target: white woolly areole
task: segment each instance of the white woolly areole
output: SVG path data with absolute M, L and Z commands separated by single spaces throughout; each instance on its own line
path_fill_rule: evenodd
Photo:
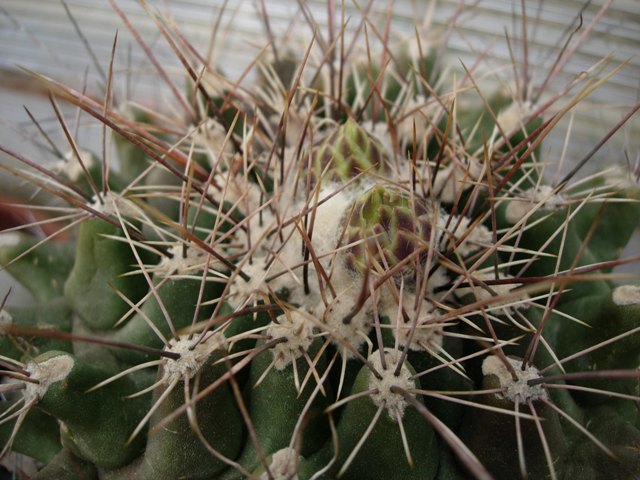
M 345 322 L 346 318 L 351 315 L 362 288 L 362 277 L 348 270 L 343 265 L 336 265 L 331 281 L 337 293 L 337 297 L 331 300 L 330 304 L 326 307 L 322 301 L 316 307 L 317 315 L 321 318 L 336 346 L 340 348 L 345 342 L 357 349 L 363 344 L 370 329 L 367 320 L 372 311 L 372 302 L 378 302 L 377 298 L 369 297 L 357 313 Z M 342 347 L 343 355 L 351 359 L 355 354 L 350 350 Z M 378 297 L 376 292 L 373 297 Z
M 513 402 L 526 402 L 530 400 L 548 399 L 547 393 L 541 384 L 531 386 L 527 384 L 528 381 L 540 378 L 540 374 L 537 368 L 529 365 L 523 371 L 522 366 L 522 361 L 506 357 L 508 362 L 512 365 L 518 379 L 514 381 L 509 371 L 501 359 L 493 355 L 488 357 L 483 361 L 482 368 L 482 372 L 484 376 L 495 375 L 498 379 L 503 393 L 495 395 L 499 398 L 505 398 Z
M 517 129 L 522 128 L 524 120 L 532 112 L 533 108 L 531 102 L 528 101 L 522 102 L 513 101 L 506 109 L 501 110 L 497 117 L 497 122 L 501 129 L 507 134 L 513 132 Z
M 230 287 L 230 295 L 228 300 L 231 305 L 237 308 L 245 304 L 246 300 L 258 292 L 268 292 L 267 283 L 266 279 L 273 274 L 267 266 L 265 257 L 254 258 L 253 263 L 246 263 L 242 265 L 242 270 L 250 279 L 246 280 L 236 275 Z
M 438 229 L 437 236 L 441 237 L 441 246 L 445 248 L 455 242 L 464 237 L 464 240 L 457 245 L 456 250 L 461 256 L 466 256 L 478 250 L 484 246 L 492 244 L 492 231 L 480 223 L 471 227 L 471 221 L 468 217 L 452 215 L 442 212 L 438 217 L 437 221 Z
M 13 319 L 11 315 L 5 310 L 1 310 L 3 311 L 0 311 L 0 334 L 4 333 L 5 329 L 13 324 Z
M 0 234 L 0 247 L 4 248 L 18 246 L 22 237 L 18 233 L 14 232 L 5 232 Z
M 223 347 L 225 342 L 223 335 L 217 333 L 209 336 L 201 342 L 197 343 L 198 337 L 186 335 L 181 336 L 176 339 L 171 339 L 168 346 L 165 351 L 176 353 L 181 357 L 175 360 L 171 358 L 163 357 L 164 362 L 163 365 L 164 374 L 162 379 L 164 383 L 169 384 L 178 379 L 184 378 L 186 375 L 191 376 L 199 370 L 213 352 Z
M 74 359 L 69 355 L 58 355 L 43 362 L 35 363 L 29 363 L 24 367 L 32 380 L 37 380 L 38 383 L 25 382 L 24 400 L 26 404 L 39 401 L 46 393 L 49 387 L 53 384 L 63 380 L 68 376 L 74 365 Z
M 445 292 L 438 293 L 434 292 L 439 288 L 451 282 L 447 274 L 445 268 L 439 268 L 432 272 L 428 272 L 429 276 L 426 291 L 426 295 L 432 297 L 436 297 L 441 296 L 445 294 Z
M 74 151 L 68 151 L 63 160 L 58 160 L 52 167 L 52 171 L 64 174 L 71 182 L 76 182 L 84 177 L 84 171 Z M 94 155 L 90 152 L 86 150 L 80 149 L 78 152 L 82 162 L 87 170 L 91 169 L 96 164 Z
M 168 250 L 171 257 L 163 256 L 159 263 L 152 271 L 166 277 L 175 274 L 179 275 L 194 274 L 203 271 L 207 263 L 207 254 L 194 245 L 189 245 L 185 252 L 183 248 L 183 244 L 179 243 L 171 247 Z M 209 262 L 209 268 L 215 268 L 223 267 L 220 261 L 212 258 Z
M 93 198 L 91 203 L 88 206 L 100 213 L 110 216 L 117 216 L 117 212 L 119 212 L 119 216 L 128 217 L 140 218 L 144 216 L 144 211 L 132 201 L 116 193 L 110 191 L 102 194 L 101 195 L 102 202 L 95 197 Z
M 488 301 L 485 310 L 494 312 L 498 314 L 508 314 L 518 309 L 523 308 L 525 309 L 529 307 L 529 295 L 524 292 L 520 292 L 515 295 L 512 291 L 520 285 L 515 284 L 508 284 L 490 285 L 489 287 L 495 294 L 479 285 L 472 287 L 467 287 L 459 288 L 455 290 L 456 295 L 461 298 L 469 294 L 473 294 L 476 301 Z M 472 275 L 476 280 L 485 281 L 495 280 L 495 275 L 493 272 L 479 271 Z M 499 280 L 514 278 L 508 275 L 500 274 Z M 503 296 L 508 298 L 500 299 L 496 299 Z
M 299 455 L 295 450 L 287 447 L 277 451 L 272 456 L 271 464 L 269 466 L 269 472 L 265 472 L 260 476 L 260 480 L 298 480 Z
M 513 198 L 509 203 L 505 211 L 506 220 L 514 224 L 523 218 L 540 203 L 542 208 L 549 210 L 555 210 L 561 207 L 565 200 L 561 195 L 553 193 L 554 188 L 546 184 L 541 186 L 527 190 L 521 198 Z
M 242 269 L 250 278 L 249 282 L 237 276 L 231 284 L 229 301 L 236 308 L 246 304 L 247 300 L 259 292 L 278 292 L 286 288 L 289 292 L 288 303 L 304 305 L 308 313 L 323 316 L 324 305 L 313 311 L 320 301 L 318 279 L 318 274 L 313 264 L 309 264 L 308 281 L 311 294 L 305 294 L 303 287 L 302 251 L 303 239 L 293 223 L 281 230 L 281 235 L 286 243 L 282 246 L 265 240 L 264 235 L 278 225 L 278 220 L 274 218 L 273 224 L 260 226 L 257 214 L 251 220 L 251 245 L 258 247 L 251 263 L 243 263 Z M 332 196 L 338 187 L 338 184 L 328 184 L 318 193 L 318 198 L 322 203 L 315 208 L 312 241 L 313 251 L 327 272 L 331 271 L 330 265 L 339 242 L 344 217 L 351 207 L 355 197 L 361 194 L 364 187 L 348 191 L 341 191 Z M 341 272 L 337 261 L 331 279 L 332 284 L 337 292 L 352 291 L 353 279 Z M 314 207 L 303 202 L 299 202 L 291 206 L 283 206 L 279 209 L 286 213 L 285 221 L 305 209 Z M 343 310 L 350 311 L 352 307 L 339 300 L 336 306 L 338 316 Z M 285 203 L 290 197 L 284 195 L 278 202 Z M 278 251 L 273 258 L 273 251 Z M 356 291 L 350 295 L 357 295 Z
M 415 124 L 415 137 L 418 143 L 422 141 L 430 125 L 429 120 L 435 118 L 441 108 L 440 104 L 434 101 L 430 101 L 422 94 L 418 94 L 407 99 L 402 105 L 398 115 L 399 120 L 396 126 L 398 135 L 402 142 L 409 144 L 413 144 L 414 134 L 414 122 Z
M 233 143 L 230 139 L 225 142 L 227 132 L 221 124 L 212 119 L 207 119 L 200 127 L 194 137 L 194 141 L 197 147 L 205 151 L 210 166 L 213 167 L 215 162 L 217 162 L 221 156 L 222 165 L 227 165 L 233 157 L 234 153 Z
M 407 364 L 403 364 L 398 375 L 394 374 L 398 362 L 400 358 L 401 354 L 398 350 L 386 348 L 384 354 L 386 369 L 383 368 L 379 350 L 371 353 L 368 359 L 377 372 L 380 373 L 382 378 L 378 379 L 373 373 L 370 374 L 368 386 L 370 390 L 378 390 L 370 395 L 372 400 L 378 407 L 384 404 L 388 414 L 393 421 L 403 417 L 407 404 L 406 400 L 401 394 L 392 392 L 391 387 L 397 387 L 407 390 L 415 388 L 415 384 L 411 378 L 412 374 L 406 365 Z
M 305 124 L 309 114 L 304 106 L 300 106 L 300 110 L 296 109 L 288 109 L 286 120 L 285 145 L 289 147 L 295 146 L 302 136 Z M 275 113 L 269 116 L 269 123 L 275 126 L 279 125 L 282 114 L 280 113 Z M 311 125 L 315 123 L 315 117 L 310 118 Z M 310 131 L 317 131 L 311 126 L 310 126 Z M 285 159 L 289 158 L 285 153 Z M 305 137 L 305 144 L 307 140 Z
M 640 180 L 638 177 L 637 173 L 625 166 L 618 164 L 616 164 L 602 172 L 606 185 L 620 189 L 635 189 L 640 188 Z
M 271 350 L 275 360 L 274 366 L 277 370 L 281 370 L 292 363 L 303 355 L 303 352 L 308 350 L 313 340 L 313 324 L 302 312 L 292 311 L 277 317 L 278 323 L 273 323 L 266 329 L 266 334 L 274 339 L 281 338 L 287 338 L 286 342 L 280 343 L 274 346 Z
M 391 326 L 393 334 L 399 341 L 400 345 L 407 345 L 412 328 L 412 324 L 415 318 L 416 326 L 409 347 L 412 350 L 424 351 L 424 350 L 436 352 L 442 344 L 443 339 L 442 334 L 443 328 L 442 323 L 433 321 L 443 314 L 436 309 L 432 303 L 426 300 L 422 301 L 418 312 L 416 312 L 416 296 L 412 293 L 404 292 L 402 298 L 403 308 L 411 321 L 405 323 L 403 315 L 399 316 L 398 305 L 394 302 L 385 301 L 380 307 L 382 314 L 391 320 Z
M 613 290 L 612 299 L 615 304 L 619 306 L 638 305 L 640 304 L 640 286 L 628 285 L 623 285 L 625 286 L 620 286 Z
M 449 203 L 454 203 L 460 193 L 473 186 L 482 173 L 482 166 L 476 161 L 472 159 L 467 163 L 463 163 L 455 161 L 444 167 L 440 167 L 436 175 L 435 181 L 433 184 L 433 190 L 435 194 L 442 202 Z M 447 149 L 448 155 L 453 154 Z
M 316 210 L 315 219 L 313 227 L 313 235 L 312 242 L 314 250 L 318 256 L 334 251 L 338 244 L 339 238 L 343 231 L 342 223 L 345 216 L 349 213 L 356 198 L 357 198 L 370 188 L 370 184 L 361 188 L 341 191 L 319 205 Z M 318 197 L 320 201 L 325 198 L 329 197 L 339 186 L 332 184 L 323 188 Z
M 366 324 L 366 320 L 369 309 L 364 307 L 352 318 L 347 323 L 343 320 L 349 315 L 353 308 L 353 297 L 347 298 L 337 298 L 328 308 L 324 309 L 323 318 L 326 324 L 326 328 L 336 346 L 340 347 L 346 343 L 358 350 L 363 343 L 370 329 Z M 343 349 L 343 355 L 351 359 L 355 355 L 350 349 Z
M 247 204 L 249 212 L 261 206 L 260 200 L 261 198 L 261 192 L 260 187 L 256 183 L 250 182 L 241 174 L 235 174 L 229 171 L 222 171 L 216 173 L 212 181 L 216 186 L 208 184 L 206 193 L 222 205 L 225 201 L 234 204 L 238 203 L 243 210 Z M 267 209 L 262 212 L 270 212 Z

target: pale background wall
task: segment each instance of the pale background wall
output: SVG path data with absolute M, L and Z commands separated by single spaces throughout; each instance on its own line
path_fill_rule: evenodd
M 51 109 L 41 91 L 20 76 L 19 66 L 35 70 L 79 88 L 86 82 L 89 90 L 95 88 L 100 77 L 60 0 L 1 0 L 0 8 L 0 144 L 33 158 L 39 158 L 40 151 L 32 146 L 30 140 L 35 133 L 22 107 L 26 105 L 46 126 L 56 129 Z M 573 161 L 579 160 L 630 107 L 640 101 L 640 0 L 613 0 L 609 9 L 565 68 L 554 86 L 559 87 L 606 55 L 611 55 L 614 64 L 630 59 L 629 64 L 580 107 L 576 114 L 568 154 Z M 434 12 L 434 26 L 445 26 L 456 8 L 462 6 L 464 10 L 450 39 L 448 60 L 456 65 L 461 60 L 468 64 L 489 46 L 487 65 L 491 68 L 509 63 L 509 53 L 504 39 L 506 30 L 512 38 L 517 58 L 522 59 L 522 32 L 520 0 L 492 0 L 466 1 L 440 0 Z M 154 84 L 155 75 L 144 75 L 150 71 L 148 62 L 106 0 L 67 0 L 66 4 L 101 64 L 106 68 L 115 30 L 119 34 L 116 72 L 133 68 L 142 76 L 129 89 L 139 101 L 161 103 L 164 97 L 161 88 Z M 556 58 L 560 42 L 576 24 L 580 12 L 586 28 L 606 0 L 526 0 L 526 12 L 529 17 L 530 70 L 538 82 Z M 260 0 L 231 1 L 221 21 L 221 32 L 215 44 L 216 58 L 229 76 L 237 76 L 265 42 L 265 28 L 259 14 Z M 170 14 L 194 45 L 207 52 L 213 26 L 224 0 L 148 0 L 150 5 Z M 640 115 L 636 115 L 595 157 L 594 169 L 616 162 L 636 161 L 640 155 Z M 299 4 L 304 3 L 320 24 L 326 24 L 326 1 L 264 0 L 273 31 L 278 32 L 287 27 L 291 17 L 297 15 L 302 25 Z M 157 53 L 164 65 L 177 66 L 177 61 L 158 34 L 156 28 L 135 0 L 118 0 L 118 4 Z M 393 5 L 394 30 L 411 34 L 414 19 L 420 16 L 429 2 L 425 0 L 396 0 Z M 547 142 L 548 155 L 560 155 L 564 133 L 561 128 L 553 141 Z M 6 191 L 22 187 L 15 180 L 0 173 L 0 188 Z M 359 11 L 351 0 L 345 0 L 346 15 L 353 17 L 350 25 L 356 25 Z M 372 15 L 383 15 L 388 6 L 388 0 L 373 0 Z M 80 141 L 90 144 L 97 139 L 96 132 L 86 131 Z M 0 162 L 10 161 L 0 153 Z
M 16 137 L 14 128 L 21 128 L 27 120 L 21 105 L 25 102 L 24 81 L 10 81 L 19 64 L 81 88 L 86 74 L 89 90 L 99 81 L 96 68 L 74 28 L 60 0 L 1 0 L 0 10 L 0 92 L 2 103 L 0 142 L 5 145 Z M 627 108 L 640 100 L 640 0 L 613 0 L 609 9 L 568 64 L 556 83 L 557 88 L 608 54 L 616 64 L 630 58 L 630 63 L 580 107 L 576 115 L 571 154 L 575 159 L 585 154 L 599 136 L 616 122 Z M 464 10 L 449 41 L 449 61 L 458 66 L 458 58 L 470 66 L 475 57 L 491 45 L 486 65 L 493 67 L 509 63 L 509 53 L 504 39 L 506 30 L 512 38 L 517 57 L 522 60 L 522 49 L 518 40 L 522 35 L 520 0 L 439 0 L 433 16 L 435 26 L 446 24 L 457 7 L 462 5 Z M 152 69 L 107 0 L 65 0 L 67 5 L 103 67 L 107 65 L 114 33 L 118 29 L 119 41 L 117 71 L 132 68 L 143 74 L 133 85 L 133 94 L 150 102 L 162 97 L 157 88 L 150 87 L 155 75 L 144 75 Z M 526 12 L 529 18 L 530 69 L 538 83 L 555 59 L 561 40 L 576 24 L 578 14 L 582 12 L 584 29 L 607 0 L 525 0 Z M 216 58 L 230 76 L 237 76 L 265 42 L 264 24 L 258 12 L 262 0 L 229 1 L 221 23 L 221 31 L 215 44 Z M 211 30 L 225 0 L 164 0 L 147 2 L 170 14 L 192 42 L 206 53 L 211 37 Z M 299 3 L 305 3 L 320 25 L 326 25 L 326 0 L 264 0 L 273 32 L 280 32 L 288 26 L 291 18 L 297 15 L 299 30 L 308 32 L 299 12 Z M 119 0 L 118 4 L 154 48 L 163 64 L 178 66 L 178 62 L 158 34 L 156 28 L 136 0 Z M 598 156 L 601 162 L 621 160 L 624 147 L 632 158 L 639 154 L 640 118 L 635 118 Z M 424 13 L 428 0 L 396 0 L 393 5 L 394 30 L 411 34 L 414 18 Z M 350 25 L 357 25 L 358 11 L 352 0 L 345 0 L 346 15 L 352 17 Z M 383 15 L 388 6 L 387 0 L 373 0 L 372 16 Z M 45 108 L 35 99 L 26 103 L 33 109 Z

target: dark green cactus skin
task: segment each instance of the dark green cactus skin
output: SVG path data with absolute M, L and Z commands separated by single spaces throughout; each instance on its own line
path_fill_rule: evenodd
M 60 442 L 59 427 L 57 420 L 38 409 L 32 409 L 26 417 L 16 437 L 14 444 L 15 449 L 45 464 L 47 464 L 53 460 L 60 451 L 62 447 Z M 0 424 L 0 440 L 3 444 L 8 441 L 11 434 L 12 426 L 10 423 Z M 2 411 L 3 415 L 13 405 L 8 402 L 2 402 Z
M 59 297 L 62 293 L 64 285 L 63 281 L 69 273 L 73 264 L 74 250 L 73 246 L 66 242 L 46 242 L 27 253 L 17 262 L 11 262 L 17 257 L 36 245 L 39 241 L 29 235 L 16 232 L 12 235 L 18 235 L 19 240 L 17 244 L 0 249 L 0 265 L 29 290 L 32 295 L 39 301 L 45 301 Z
M 473 381 L 458 374 L 454 374 L 449 368 L 440 368 L 420 378 L 420 386 L 424 389 L 459 391 L 469 390 L 473 388 Z M 433 397 L 424 396 L 422 400 L 426 407 L 444 423 L 453 430 L 457 430 L 463 420 L 464 406 Z M 425 371 L 441 365 L 440 361 L 431 355 L 425 355 L 420 351 L 410 351 L 408 357 L 409 363 L 419 372 Z M 456 358 L 462 356 L 464 346 L 450 338 L 444 338 L 443 343 L 444 349 Z
M 94 465 L 79 458 L 67 449 L 62 449 L 49 463 L 32 478 L 36 480 L 49 480 L 53 479 L 66 480 L 74 480 L 82 478 L 88 480 L 98 480 L 98 471 Z
M 401 479 L 433 479 L 438 467 L 438 443 L 433 430 L 422 421 L 417 411 L 413 409 L 407 409 L 402 420 L 413 460 L 413 465 L 409 464 L 403 450 L 400 429 L 397 422 L 383 409 L 374 428 L 353 461 L 348 466 L 340 478 L 359 479 L 373 474 L 378 478 Z M 353 401 L 348 404 L 337 425 L 337 446 L 330 442 L 301 465 L 300 478 L 309 478 L 314 473 L 327 465 L 331 465 L 322 478 L 334 478 L 345 464 L 351 452 L 362 438 L 379 407 L 369 398 L 365 397 Z M 369 380 L 372 374 L 368 368 L 363 367 L 357 375 L 352 387 L 351 394 L 369 390 Z M 336 461 L 331 462 L 337 452 Z
M 520 474 L 515 420 L 513 418 L 505 419 L 504 414 L 496 412 L 479 410 L 468 412 L 462 423 L 461 436 L 465 442 L 495 478 L 518 478 Z M 522 440 L 527 446 L 525 457 L 528 473 L 534 478 L 546 478 L 549 474 L 543 446 L 535 422 L 528 419 L 520 419 Z M 553 454 L 554 468 L 561 469 L 560 460 L 565 453 L 567 442 L 557 413 L 549 407 L 538 401 L 533 401 L 536 414 L 540 417 L 546 440 Z M 479 403 L 494 407 L 514 411 L 514 403 L 493 393 L 478 396 Z M 499 387 L 499 383 L 494 375 L 484 376 L 482 387 L 486 389 Z M 534 414 L 526 405 L 520 405 L 519 411 L 526 414 Z
M 61 297 L 45 303 L 22 307 L 10 307 L 5 310 L 11 317 L 12 325 L 19 328 L 27 328 L 36 330 L 45 330 L 65 332 L 70 332 L 72 328 L 72 311 Z M 0 348 L 3 356 L 17 360 L 27 357 L 35 357 L 44 352 L 54 350 L 72 351 L 72 345 L 70 341 L 36 336 L 21 336 L 3 335 L 0 339 Z
M 104 478 L 150 480 L 156 478 L 167 479 L 185 477 L 185 478 L 202 479 L 212 478 L 226 467 L 225 463 L 210 454 L 192 428 L 187 415 L 183 414 L 147 437 L 144 453 L 136 460 L 122 469 L 103 472 Z M 242 438 L 242 422 L 233 400 L 231 390 L 226 384 L 197 404 L 195 409 L 196 421 L 206 441 L 222 455 L 228 458 L 235 458 L 239 452 Z M 170 392 L 151 418 L 150 426 L 151 430 L 185 402 L 185 386 L 182 380 Z M 216 380 L 226 371 L 225 364 L 216 363 L 221 357 L 220 352 L 214 352 L 208 359 L 192 382 L 196 382 L 201 388 L 205 388 Z M 154 390 L 152 402 L 156 403 L 167 390 L 167 386 Z
M 561 272 L 596 263 L 600 260 L 590 247 L 583 248 L 583 236 L 572 221 L 565 229 L 563 226 L 571 214 L 571 208 L 563 208 L 552 213 L 543 211 L 537 212 L 532 215 L 529 221 L 534 226 L 523 232 L 519 246 L 534 251 L 543 251 L 551 256 L 539 257 L 526 268 L 526 276 L 543 276 L 552 274 L 556 271 Z M 576 299 L 605 294 L 610 288 L 608 281 L 594 279 L 592 280 L 572 283 L 562 297 L 562 302 Z M 557 257 L 561 257 L 558 263 Z M 541 223 L 535 224 L 536 220 Z M 546 248 L 541 248 L 546 244 Z
M 246 388 L 250 391 L 250 402 L 248 406 L 262 454 L 267 457 L 281 449 L 288 447 L 297 424 L 303 411 L 313 392 L 313 386 L 309 383 L 301 393 L 296 390 L 293 365 L 289 365 L 280 370 L 276 369 L 270 373 L 259 383 L 260 378 L 272 362 L 271 352 L 265 352 L 258 356 L 251 366 L 249 381 Z M 312 403 L 312 407 L 307 413 L 307 420 L 304 424 L 305 432 L 302 438 L 301 454 L 309 454 L 315 452 L 323 443 L 327 433 L 320 422 L 324 423 L 321 414 L 326 402 L 321 395 L 320 398 Z M 259 455 L 253 442 L 249 439 L 238 462 L 250 472 L 261 466 Z M 304 359 L 298 359 L 296 369 L 303 378 L 307 373 L 309 368 Z M 307 351 L 312 358 L 318 353 L 320 342 L 316 341 Z M 316 368 L 319 375 L 324 373 L 325 361 L 318 361 Z M 238 472 L 232 471 L 224 478 L 241 478 Z
M 158 336 L 158 332 L 166 338 L 171 336 L 170 326 L 160 305 L 164 307 L 175 329 L 179 329 L 189 326 L 192 322 L 208 317 L 213 311 L 212 306 L 198 308 L 198 298 L 200 294 L 201 280 L 184 278 L 173 279 L 161 277 L 155 281 L 157 297 L 149 291 L 150 296 L 139 312 L 135 314 L 124 326 L 111 335 L 114 340 L 142 345 L 155 348 L 162 348 L 163 340 Z M 152 355 L 123 349 L 114 351 L 114 355 L 124 362 L 135 364 L 150 360 Z M 214 283 L 208 282 L 203 289 L 204 298 L 213 298 L 218 288 Z M 145 319 L 153 323 L 155 329 L 150 328 Z
M 118 228 L 100 219 L 91 219 L 82 223 L 78 236 L 76 260 L 64 287 L 66 297 L 72 307 L 93 330 L 106 330 L 112 328 L 121 317 L 127 313 L 129 306 L 118 295 L 115 290 L 125 294 L 135 304 L 146 292 L 148 287 L 145 279 L 141 275 L 124 276 L 136 262 L 135 257 L 127 243 L 106 237 L 105 235 L 123 236 Z
M 604 295 L 584 298 L 567 304 L 564 311 L 586 322 L 589 326 L 580 328 L 574 323 L 566 324 L 556 342 L 556 351 L 562 356 L 585 349 L 596 343 L 602 342 L 640 327 L 638 320 L 640 313 L 640 304 L 618 305 L 613 301 L 614 292 L 610 292 Z M 572 372 L 606 370 L 614 369 L 621 365 L 640 367 L 640 331 L 612 344 L 610 348 L 597 350 L 566 364 L 566 370 Z M 638 379 L 595 379 L 580 384 L 622 393 L 632 393 L 638 390 Z M 590 403 L 603 403 L 606 398 L 577 394 L 580 400 Z
M 35 305 L 22 308 L 4 306 L 0 334 L 0 374 L 16 377 L 0 385 L 0 442 L 43 463 L 36 480 L 233 480 L 242 478 L 467 480 L 480 470 L 479 478 L 514 479 L 576 479 L 640 479 L 640 287 L 622 284 L 608 275 L 640 224 L 640 188 L 632 183 L 614 185 L 602 174 L 573 188 L 570 182 L 554 191 L 544 182 L 540 147 L 526 152 L 544 118 L 519 118 L 511 132 L 499 132 L 493 117 L 514 104 L 505 94 L 488 95 L 470 108 L 450 101 L 433 49 L 416 58 L 403 49 L 392 56 L 384 70 L 378 62 L 346 62 L 340 99 L 322 77 L 289 96 L 301 63 L 295 56 L 283 56 L 262 70 L 275 72 L 278 82 L 259 76 L 261 95 L 288 98 L 291 117 L 310 120 L 292 146 L 271 117 L 286 117 L 275 101 L 220 85 L 209 98 L 190 81 L 188 101 L 197 107 L 198 126 L 190 118 L 184 135 L 176 135 L 184 125 L 153 125 L 160 119 L 137 110 L 130 121 L 152 131 L 186 157 L 175 165 L 188 181 L 157 165 L 143 174 L 155 160 L 119 135 L 115 141 L 121 157 L 120 174 L 111 176 L 110 193 L 133 195 L 145 218 L 123 218 L 105 212 L 114 223 L 86 214 L 70 240 L 47 241 L 16 261 L 12 261 L 39 241 L 22 233 L 13 244 L 0 244 L 0 264 L 34 295 Z M 192 152 L 181 143 L 208 120 L 227 130 L 236 122 L 230 138 L 233 152 L 207 180 L 189 170 L 186 159 L 206 174 L 216 162 L 195 139 Z M 485 360 L 523 359 L 545 379 L 542 396 L 531 396 L 536 380 L 506 379 L 483 371 Z M 162 253 L 176 245 L 211 261 L 188 271 L 161 271 Z M 74 362 L 69 372 L 50 384 L 32 372 L 58 356 Z M 514 220 L 509 205 L 527 200 L 527 191 L 552 197 Z M 207 333 L 221 341 L 193 366 L 188 362 Z M 294 312 L 306 321 L 288 333 L 275 333 Z M 396 354 L 391 365 L 377 367 L 370 358 L 381 351 Z M 290 345 L 299 355 L 281 365 L 278 347 Z M 414 340 L 432 327 L 432 343 L 409 343 L 408 328 Z M 33 400 L 16 431 L 13 422 L 26 400 Z M 448 174 L 457 194 L 446 196 L 440 182 Z M 276 460 L 290 448 L 294 473 Z M 173 342 L 189 338 L 190 348 L 172 351 Z M 399 128 L 415 121 L 415 139 Z M 94 182 L 102 189 L 101 171 L 93 169 Z M 520 388 L 517 401 L 507 395 L 514 385 Z M 34 400 L 35 380 L 46 387 Z M 390 414 L 395 401 L 402 424 Z M 85 178 L 77 187 L 93 194 Z M 515 421 L 514 410 L 530 417 Z M 489 138 L 501 146 L 489 152 Z M 454 230 L 464 221 L 468 231 Z M 475 245 L 463 249 L 468 236 Z
M 35 363 L 41 363 L 57 357 L 67 357 L 73 361 L 72 369 L 65 378 L 50 385 L 46 392 L 37 403 L 37 408 L 48 414 L 53 416 L 61 422 L 61 442 L 79 456 L 99 466 L 114 468 L 127 463 L 140 453 L 142 446 L 140 440 L 126 444 L 127 438 L 131 433 L 136 423 L 144 414 L 146 402 L 142 397 L 132 401 L 124 398 L 134 392 L 135 385 L 128 379 L 121 379 L 102 389 L 92 392 L 86 390 L 110 376 L 110 372 L 83 362 L 64 352 L 50 351 L 37 358 Z
M 606 442 L 615 458 L 611 458 L 609 455 L 588 442 L 576 442 L 574 450 L 568 453 L 564 470 L 565 478 L 582 478 L 595 480 L 599 478 L 632 479 L 638 478 L 638 472 L 640 472 L 640 457 L 638 450 L 640 443 L 639 430 L 611 409 L 606 407 L 600 407 L 590 412 L 591 424 L 591 431 Z

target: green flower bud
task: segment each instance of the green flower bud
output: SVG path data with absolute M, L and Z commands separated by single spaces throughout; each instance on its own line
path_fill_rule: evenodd
M 359 197 L 355 202 L 346 231 L 345 243 L 348 244 L 346 264 L 352 270 L 362 272 L 371 265 L 374 269 L 379 265 L 386 270 L 405 260 L 417 251 L 423 250 L 402 269 L 402 274 L 414 272 L 412 266 L 423 262 L 427 255 L 427 247 L 431 234 L 431 225 L 426 205 L 417 198 L 395 188 L 378 184 Z
M 313 174 L 316 179 L 321 178 L 332 181 L 347 181 L 364 171 L 381 174 L 388 175 L 390 159 L 383 145 L 352 119 L 349 119 L 328 136 L 314 154 Z M 329 164 L 329 172 L 322 174 Z

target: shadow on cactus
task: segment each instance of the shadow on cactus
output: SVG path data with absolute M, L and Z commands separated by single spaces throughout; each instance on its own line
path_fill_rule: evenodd
M 172 82 L 142 39 L 138 39 L 179 105 L 175 119 L 140 107 L 112 91 L 112 63 L 99 100 L 33 72 L 49 89 L 61 130 L 70 133 L 56 103 L 65 100 L 113 131 L 120 162 L 82 152 L 67 134 L 69 156 L 41 164 L 1 148 L 24 164 L 24 169 L 3 165 L 4 170 L 56 195 L 65 205 L 48 208 L 63 228 L 43 239 L 19 227 L 0 234 L 1 265 L 34 294 L 34 306 L 18 308 L 4 303 L 0 314 L 2 455 L 26 455 L 38 461 L 37 479 L 140 479 L 341 478 L 345 479 L 640 478 L 640 285 L 621 284 L 612 267 L 638 259 L 619 258 L 640 220 L 640 187 L 635 173 L 615 168 L 578 180 L 576 168 L 560 181 L 550 185 L 544 172 L 552 166 L 539 146 L 560 118 L 617 70 L 601 64 L 579 81 L 577 90 L 552 116 L 533 92 L 485 94 L 471 69 L 458 76 L 443 68 L 441 49 L 418 27 L 414 36 L 397 41 L 382 35 L 366 12 L 354 38 L 334 30 L 328 43 L 319 30 L 300 52 L 266 49 L 255 61 L 261 75 L 248 87 L 226 78 L 202 60 L 175 27 L 152 14 L 163 37 L 184 62 L 189 88 L 185 95 Z M 611 129 L 618 130 L 637 107 Z

